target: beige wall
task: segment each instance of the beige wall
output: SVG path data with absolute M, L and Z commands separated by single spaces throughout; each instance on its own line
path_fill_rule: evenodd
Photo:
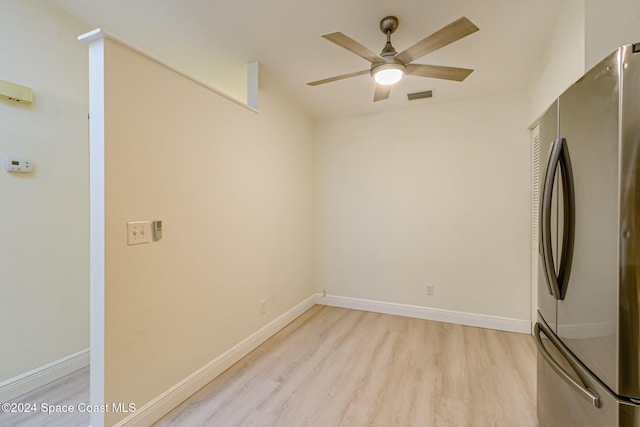
M 85 27 L 44 0 L 0 0 L 0 79 L 32 87 L 36 100 L 31 106 L 0 99 L 0 164 L 4 165 L 4 157 L 9 154 L 30 157 L 35 165 L 35 172 L 27 175 L 10 174 L 0 167 L 0 190 L 2 211 L 0 225 L 0 323 L 3 327 L 0 336 L 0 382 L 85 349 L 89 347 L 89 277 L 88 254 L 89 237 L 88 166 L 88 88 L 86 47 L 76 41 L 77 34 L 86 31 Z
M 586 6 L 585 18 L 586 26 L 585 38 L 586 42 L 585 70 L 590 69 L 615 50 L 620 45 L 640 42 L 640 1 L 636 0 L 585 0 Z
M 640 42 L 640 2 L 633 0 L 567 0 L 557 20 L 554 32 L 550 36 L 545 56 L 540 58 L 538 70 L 530 86 L 530 123 L 535 122 L 555 99 L 586 72 L 621 45 Z
M 529 89 L 529 124 L 538 120 L 556 98 L 582 76 L 585 70 L 585 0 L 566 0 L 559 15 L 556 19 L 554 30 L 551 34 L 543 57 L 539 58 L 537 71 Z
M 386 113 L 337 119 L 318 123 L 316 133 L 316 287 L 330 294 L 528 320 L 530 316 L 529 241 L 530 232 L 529 149 L 526 94 L 520 93 L 466 101 L 419 107 Z M 430 297 L 425 294 L 427 283 L 435 284 L 435 295 Z
M 107 40 L 105 47 L 105 343 L 105 402 L 133 402 L 142 406 L 312 294 L 313 122 L 262 73 L 259 115 L 113 41 Z M 126 221 L 162 219 L 165 237 L 159 242 L 137 246 L 126 246 Z M 105 418 L 108 426 L 124 415 L 111 413 Z M 259 314 L 259 300 L 266 299 L 266 315 Z

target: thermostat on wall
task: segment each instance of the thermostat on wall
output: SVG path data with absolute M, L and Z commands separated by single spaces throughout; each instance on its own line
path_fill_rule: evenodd
M 6 171 L 13 172 L 28 173 L 32 172 L 33 163 L 30 159 L 22 157 L 11 156 L 7 156 L 4 163 Z

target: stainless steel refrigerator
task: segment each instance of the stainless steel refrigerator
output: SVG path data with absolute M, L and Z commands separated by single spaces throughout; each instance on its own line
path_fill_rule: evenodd
M 540 210 L 539 249 L 538 318 L 534 334 L 538 348 L 537 365 L 537 406 L 539 427 L 617 427 L 640 426 L 640 44 L 622 46 L 592 69 L 560 96 L 543 116 L 539 126 L 542 181 Z

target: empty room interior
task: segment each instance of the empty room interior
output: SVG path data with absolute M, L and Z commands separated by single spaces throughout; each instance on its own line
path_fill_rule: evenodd
M 557 97 L 620 46 L 640 42 L 640 5 L 636 0 L 447 1 L 200 1 L 0 0 L 0 192 L 3 209 L 0 225 L 0 324 L 4 325 L 0 350 L 0 425 L 159 426 L 538 426 L 536 388 L 537 350 L 535 341 L 540 273 L 539 203 L 547 152 L 538 148 L 538 123 Z M 397 72 L 395 84 L 380 80 L 388 71 Z

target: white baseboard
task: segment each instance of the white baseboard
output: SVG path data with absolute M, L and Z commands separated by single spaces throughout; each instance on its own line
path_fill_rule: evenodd
M 117 424 L 116 427 L 134 427 L 151 425 L 222 373 L 315 304 L 325 305 L 395 315 L 473 326 L 519 333 L 530 334 L 531 326 L 530 321 L 476 314 L 393 303 L 328 295 L 315 294 L 303 301 L 209 363 L 151 401 L 139 408 Z
M 0 383 L 0 403 L 7 402 L 25 393 L 32 391 L 89 365 L 89 349 L 86 349 L 49 363 Z
M 253 350 L 302 314 L 315 304 L 316 296 L 312 295 L 262 328 L 204 366 L 151 401 L 139 408 L 117 424 L 117 427 L 149 426 L 161 418 Z
M 339 296 L 316 294 L 316 304 L 353 309 L 400 316 L 423 319 L 504 331 L 527 334 L 531 334 L 531 321 L 517 319 L 448 310 L 418 306 Z

